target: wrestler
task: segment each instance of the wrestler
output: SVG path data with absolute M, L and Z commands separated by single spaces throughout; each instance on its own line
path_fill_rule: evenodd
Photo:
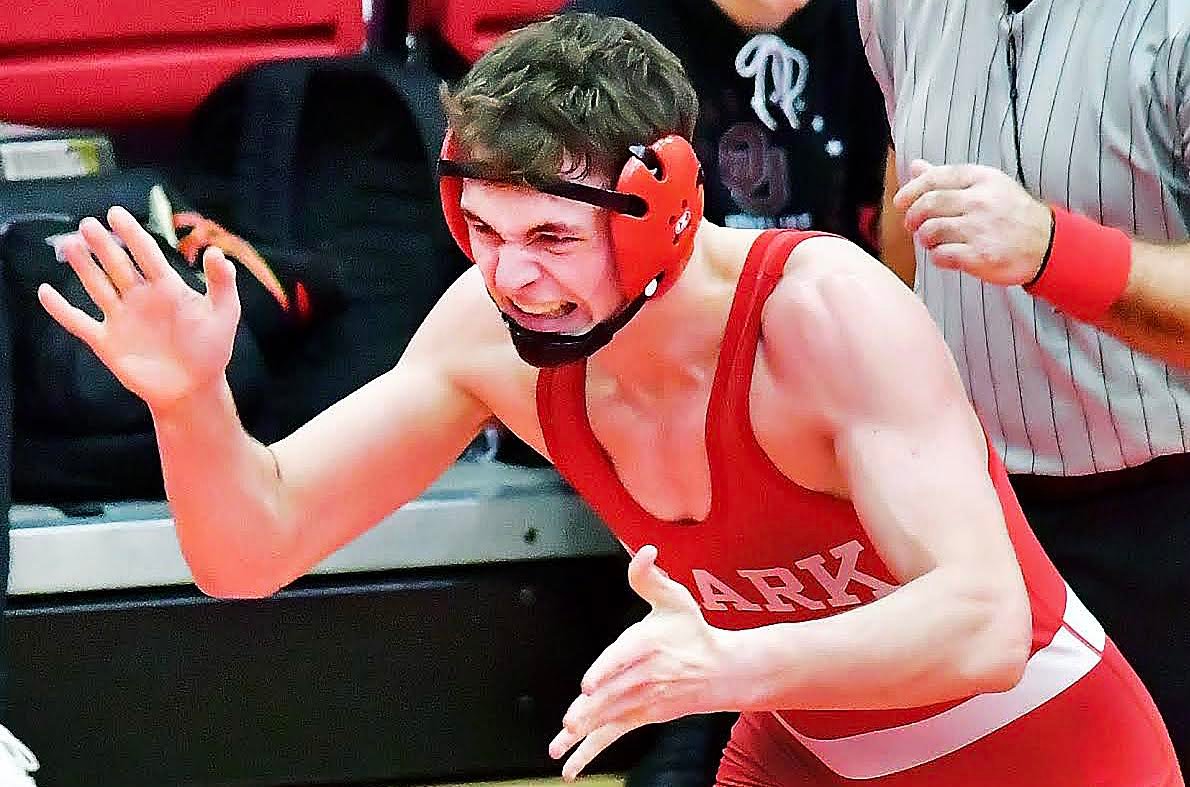
M 151 408 L 180 543 L 200 589 L 220 597 L 258 597 L 274 592 L 426 489 L 493 415 L 554 463 L 634 555 L 628 580 L 653 609 L 595 661 L 550 750 L 572 779 L 604 748 L 629 729 L 691 713 L 742 711 L 719 773 L 720 784 L 1027 785 L 1066 787 L 1181 784 L 1166 733 L 1148 695 L 1101 628 L 1061 580 L 1032 537 L 967 399 L 945 344 L 921 303 L 886 269 L 849 241 L 809 233 L 726 229 L 701 219 L 701 170 L 688 142 L 698 103 L 677 60 L 632 23 L 576 13 L 529 26 L 496 45 L 445 98 L 450 130 L 440 167 L 443 207 L 455 237 L 475 263 L 434 307 L 396 367 L 274 445 L 258 445 L 241 429 L 224 375 L 239 311 L 232 264 L 215 248 L 204 255 L 208 292 L 194 293 L 172 274 L 151 238 L 119 207 L 107 217 L 132 257 L 96 219 L 86 219 L 66 256 L 104 315 L 96 322 L 45 286 L 39 293 L 48 312 L 92 349 Z

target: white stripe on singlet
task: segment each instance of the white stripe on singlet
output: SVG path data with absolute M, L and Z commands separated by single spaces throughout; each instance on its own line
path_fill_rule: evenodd
M 1187 0 L 1034 0 L 1021 12 L 1009 15 L 1002 0 L 857 0 L 868 59 L 885 94 L 901 182 L 915 157 L 938 163 L 980 163 L 1016 176 L 1016 164 L 1006 51 L 1010 30 L 1017 43 L 1021 161 L 1028 190 L 1042 200 L 1056 202 L 1145 240 L 1183 242 L 1190 236 L 1190 4 Z M 1190 374 L 1130 348 L 1106 333 L 1067 317 L 1016 287 L 1001 287 L 931 265 L 919 246 L 916 289 L 942 329 L 979 414 L 1010 472 L 1074 476 L 1137 465 L 1159 455 L 1190 452 Z
M 923 765 L 971 744 L 1004 727 L 1053 699 L 1088 674 L 1101 661 L 1107 638 L 1102 627 L 1067 585 L 1065 611 L 1061 625 L 1049 645 L 1037 651 L 1029 659 L 1020 682 L 1009 691 L 978 695 L 932 717 L 896 727 L 861 733 L 836 739 L 816 739 L 800 733 L 778 713 L 772 714 L 790 734 L 838 775 L 850 779 L 873 779 Z

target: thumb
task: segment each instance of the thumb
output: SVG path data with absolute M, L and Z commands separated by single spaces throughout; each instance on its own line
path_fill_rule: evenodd
M 628 578 L 631 589 L 655 609 L 659 607 L 672 607 L 684 605 L 689 594 L 685 588 L 670 578 L 656 563 L 658 552 L 655 546 L 645 545 L 634 555 L 628 569 Z
M 207 249 L 203 257 L 203 265 L 206 278 L 208 294 L 216 311 L 223 312 L 238 309 L 239 304 L 238 292 L 235 285 L 236 273 L 234 264 L 230 262 L 219 248 L 212 246 Z
M 910 164 L 909 170 L 910 176 L 914 178 L 920 176 L 930 169 L 934 166 L 927 161 L 920 159 L 915 159 Z

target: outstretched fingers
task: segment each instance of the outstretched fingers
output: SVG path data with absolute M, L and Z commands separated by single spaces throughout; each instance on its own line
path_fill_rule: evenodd
M 126 295 L 144 282 L 142 275 L 135 267 L 125 251 L 110 232 L 96 218 L 88 217 L 80 222 L 79 229 L 89 248 L 116 289 L 122 295 Z
M 85 290 L 92 300 L 106 315 L 118 306 L 120 298 L 119 294 L 105 271 L 96 262 L 86 244 L 77 239 L 70 239 L 63 245 L 63 253 L 67 262 L 78 277 Z
M 38 299 L 47 312 L 70 333 L 84 342 L 98 354 L 102 337 L 103 327 L 101 323 L 71 304 L 49 284 L 41 284 L 37 291 Z
M 235 266 L 218 247 L 209 247 L 204 254 L 203 261 L 208 296 L 215 311 L 221 313 L 234 313 L 238 320 L 240 306 L 237 289 L 235 284 L 236 276 Z
M 146 280 L 151 281 L 177 276 L 176 272 L 171 268 L 156 240 L 124 207 L 114 206 L 107 213 L 109 225 L 131 252 L 137 266 Z
M 563 766 L 563 778 L 569 782 L 574 781 L 592 760 L 617 740 L 638 726 L 631 723 L 619 723 L 604 726 L 596 729 L 582 740 Z

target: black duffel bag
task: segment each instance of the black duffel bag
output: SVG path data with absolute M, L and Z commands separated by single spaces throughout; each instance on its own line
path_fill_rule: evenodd
M 11 334 L 11 385 L 13 408 L 12 491 L 16 501 L 67 504 L 92 501 L 162 497 L 163 481 L 148 407 L 127 390 L 83 342 L 68 334 L 41 307 L 36 292 L 42 281 L 52 285 L 71 303 L 99 320 L 102 312 L 92 302 L 71 268 L 58 257 L 61 239 L 77 231 L 78 220 L 85 215 L 104 216 L 108 205 L 123 204 L 146 226 L 150 225 L 149 190 L 160 181 L 146 171 L 129 171 L 97 178 L 0 185 L 0 270 L 7 296 L 3 304 Z M 251 327 L 253 316 L 246 312 L 239 326 L 227 375 L 246 426 L 256 418 L 267 395 L 268 374 Z M 175 250 L 164 234 L 153 233 L 168 261 L 187 284 L 199 292 L 206 290 L 200 270 Z M 277 309 L 254 276 L 237 276 L 242 300 L 256 311 Z

